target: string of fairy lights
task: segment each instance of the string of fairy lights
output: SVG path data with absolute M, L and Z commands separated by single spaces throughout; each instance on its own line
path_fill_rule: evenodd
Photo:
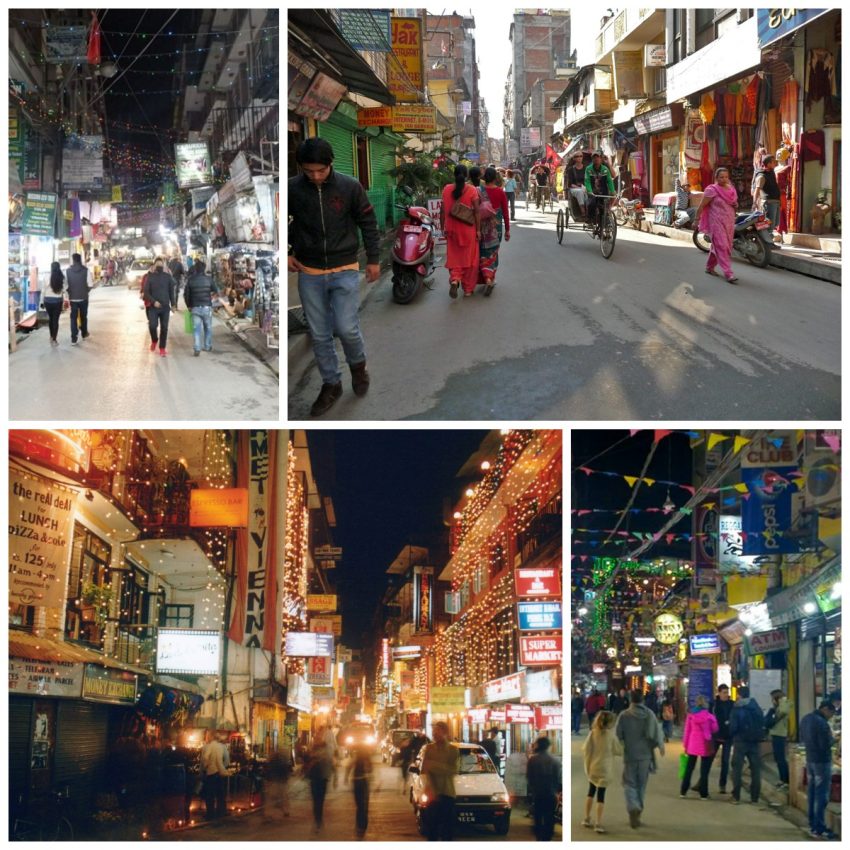
M 305 616 L 307 587 L 309 530 L 309 509 L 307 505 L 307 490 L 303 475 L 296 467 L 296 453 L 291 440 L 288 445 L 287 479 L 283 582 L 281 597 L 282 655 L 285 667 L 289 673 L 303 674 L 305 670 L 304 659 L 286 656 L 283 650 L 283 641 L 288 631 L 300 632 L 306 630 Z

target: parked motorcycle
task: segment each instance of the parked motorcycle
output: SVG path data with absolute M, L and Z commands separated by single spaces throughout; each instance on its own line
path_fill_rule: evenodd
M 645 217 L 643 205 L 640 200 L 629 200 L 620 196 L 615 207 L 612 210 L 618 225 L 623 226 L 630 224 L 637 230 L 641 230 L 641 223 Z
M 772 224 L 762 211 L 754 211 L 736 216 L 733 243 L 733 249 L 738 255 L 757 267 L 764 268 L 769 264 L 773 248 L 772 235 Z M 705 252 L 709 252 L 711 244 L 710 237 L 695 226 L 692 239 L 697 248 Z
M 405 216 L 398 225 L 392 250 L 392 296 L 395 303 L 406 304 L 412 301 L 434 271 L 434 222 L 427 209 L 420 206 L 395 204 L 396 208 L 404 210 Z M 412 199 L 414 193 L 407 187 L 402 187 L 402 191 Z

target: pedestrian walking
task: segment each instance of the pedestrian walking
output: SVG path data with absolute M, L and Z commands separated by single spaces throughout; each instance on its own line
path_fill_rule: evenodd
M 484 738 L 478 743 L 485 749 L 494 765 L 496 766 L 498 771 L 499 757 L 498 744 L 496 739 L 498 735 L 498 730 L 492 729 L 486 733 Z
M 562 770 L 560 761 L 549 753 L 551 743 L 549 737 L 541 736 L 535 743 L 533 754 L 529 758 L 527 768 L 527 779 L 529 791 L 532 801 L 534 817 L 534 833 L 538 841 L 551 841 L 554 832 L 556 799 L 562 788 Z
M 171 275 L 164 270 L 165 265 L 162 257 L 158 257 L 154 262 L 152 270 L 147 273 L 142 288 L 142 296 L 149 305 L 147 310 L 151 340 L 150 351 L 155 351 L 158 344 L 160 357 L 167 356 L 167 342 L 170 313 L 177 305 L 172 301 L 173 281 Z
M 426 809 L 427 833 L 429 841 L 442 840 L 451 841 L 453 837 L 455 814 L 455 801 L 456 795 L 454 778 L 459 772 L 460 753 L 458 749 L 449 742 L 449 725 L 443 721 L 438 721 L 433 724 L 434 741 L 424 746 L 422 764 L 422 775 L 427 779 L 427 788 L 433 800 Z
M 313 808 L 314 828 L 315 833 L 320 832 L 323 826 L 323 814 L 328 782 L 330 780 L 333 769 L 333 763 L 325 737 L 324 731 L 320 729 L 307 756 L 307 761 L 305 765 L 305 774 L 310 784 Z
M 700 774 L 698 788 L 701 800 L 709 800 L 708 787 L 708 778 L 715 752 L 714 737 L 718 730 L 717 718 L 708 711 L 706 698 L 700 695 L 695 700 L 693 709 L 687 715 L 682 737 L 683 753 L 687 758 L 680 788 L 680 797 L 686 797 L 697 760 L 700 759 Z
M 65 277 L 58 262 L 52 262 L 50 276 L 41 293 L 41 301 L 48 315 L 48 322 L 50 341 L 51 346 L 58 346 L 58 334 L 59 322 L 67 294 L 67 286 Z
M 662 729 L 655 716 L 643 703 L 643 692 L 639 689 L 633 689 L 630 694 L 630 706 L 618 716 L 615 729 L 617 738 L 622 742 L 624 754 L 623 782 L 625 799 L 631 827 L 636 828 L 640 826 L 645 800 L 645 793 L 650 773 L 656 772 L 656 748 L 663 757 L 665 751 Z
M 88 329 L 89 292 L 96 286 L 90 270 L 82 264 L 81 254 L 75 253 L 72 257 L 72 263 L 66 270 L 67 289 L 71 312 L 71 345 L 77 346 L 79 336 L 86 340 L 90 335 Z
M 515 203 L 517 188 L 517 181 L 512 170 L 508 168 L 503 188 L 509 204 L 510 214 L 510 221 L 514 221 L 516 217 L 515 214 Z
M 615 715 L 607 711 L 601 711 L 597 715 L 593 725 L 583 745 L 583 751 L 585 772 L 589 783 L 582 826 L 595 829 L 598 834 L 606 832 L 602 824 L 606 790 L 614 777 L 614 757 L 623 753 L 622 746 L 614 731 Z M 596 819 L 595 824 L 590 820 L 594 799 L 596 800 Z
M 339 336 L 351 375 L 354 394 L 362 398 L 369 390 L 370 378 L 367 370 L 365 345 L 359 322 L 359 296 L 358 231 L 362 236 L 366 254 L 366 281 L 372 284 L 380 275 L 380 241 L 375 210 L 360 182 L 333 169 L 334 150 L 325 139 L 307 138 L 296 149 L 296 161 L 303 173 L 289 180 L 289 239 L 292 247 L 288 262 L 288 271 L 298 274 L 298 289 L 312 339 L 314 353 L 323 384 L 320 393 L 311 408 L 311 417 L 324 415 L 342 395 L 342 377 L 333 336 Z
M 658 692 L 654 688 L 645 696 L 645 706 L 657 716 L 658 716 L 659 708 Z
M 201 751 L 201 770 L 203 777 L 203 793 L 205 801 L 207 820 L 215 820 L 227 815 L 226 802 L 227 778 L 230 774 L 229 767 L 229 751 L 221 736 L 214 733 L 208 733 L 207 741 Z
M 370 784 L 373 769 L 370 750 L 363 746 L 356 746 L 352 756 L 353 761 L 351 774 L 356 813 L 356 830 L 358 840 L 363 840 L 368 827 Z
M 173 280 L 173 292 L 172 303 L 178 305 L 179 294 L 185 272 L 184 267 L 180 259 L 179 254 L 175 254 L 168 262 L 168 268 Z
M 481 223 L 479 214 L 480 194 L 474 186 L 466 183 L 468 172 L 466 166 L 459 164 L 454 169 L 455 182 L 443 188 L 440 212 L 441 229 L 446 238 L 446 267 L 449 271 L 450 285 L 450 298 L 457 298 L 458 289 L 462 288 L 465 296 L 471 296 L 478 281 L 479 269 L 479 242 L 481 231 Z
M 836 708 L 835 704 L 828 700 L 823 700 L 816 711 L 805 716 L 800 722 L 800 741 L 804 744 L 806 751 L 806 762 L 808 813 L 811 838 L 834 840 L 838 837 L 826 827 L 825 816 L 826 807 L 830 798 L 831 788 L 833 735 L 829 722 L 835 714 Z
M 773 704 L 765 718 L 765 726 L 769 730 L 774 758 L 779 776 L 779 782 L 775 785 L 779 789 L 787 789 L 789 781 L 789 768 L 786 753 L 786 749 L 788 733 L 788 721 L 791 711 L 792 703 L 780 688 L 770 692 Z
M 580 735 L 581 719 L 584 709 L 585 701 L 579 690 L 576 690 L 571 700 L 571 714 L 572 734 Z
M 730 721 L 730 734 L 733 742 L 732 765 L 733 786 L 732 791 L 732 802 L 736 804 L 740 802 L 742 783 L 743 766 L 745 758 L 750 764 L 750 797 L 753 804 L 758 803 L 760 794 L 761 766 L 760 744 L 765 736 L 763 712 L 755 699 L 750 697 L 748 686 L 741 686 L 738 691 L 740 698 L 734 704 Z
M 675 717 L 675 713 L 672 693 L 668 692 L 661 704 L 661 717 L 663 733 L 665 743 L 669 742 L 673 733 L 673 725 Z
M 206 274 L 206 267 L 204 261 L 200 260 L 193 265 L 192 273 L 188 275 L 184 292 L 184 300 L 192 315 L 193 328 L 194 356 L 200 356 L 201 347 L 206 352 L 212 351 L 212 315 L 213 295 L 218 296 L 219 292 L 215 283 L 211 277 Z
M 617 692 L 611 694 L 608 703 L 608 710 L 617 715 L 628 708 L 629 702 L 625 688 L 620 688 Z
M 714 182 L 708 185 L 695 215 L 695 220 L 699 222 L 699 229 L 711 239 L 711 245 L 705 269 L 707 274 L 716 276 L 715 268 L 719 265 L 729 283 L 737 283 L 738 279 L 734 274 L 731 264 L 731 254 L 738 199 L 736 187 L 732 186 L 729 169 L 720 167 L 715 170 Z
M 279 819 L 279 815 L 290 817 L 289 783 L 292 773 L 292 759 L 291 752 L 287 749 L 276 751 L 271 755 L 265 767 L 264 774 L 265 797 L 264 802 L 264 818 L 267 822 Z
M 729 685 L 721 684 L 718 689 L 712 708 L 712 712 L 716 717 L 718 724 L 718 730 L 715 736 L 717 751 L 721 756 L 719 783 L 719 793 L 726 795 L 732 745 L 730 728 L 731 714 L 735 703 L 730 698 Z
M 478 283 L 485 286 L 484 296 L 492 295 L 499 263 L 499 255 L 503 235 L 506 242 L 510 240 L 510 220 L 507 199 L 504 190 L 496 185 L 497 172 L 495 168 L 488 168 L 483 172 L 484 186 L 480 186 L 480 171 L 474 167 L 469 171 L 471 183 L 479 189 L 483 206 L 479 206 L 479 215 L 481 219 L 481 236 L 479 242 L 479 272 Z M 492 209 L 496 213 L 488 218 L 483 217 L 484 209 Z
M 591 693 L 587 698 L 585 702 L 585 710 L 588 716 L 588 729 L 592 728 L 596 714 L 601 710 L 605 709 L 606 703 L 604 696 L 599 693 L 598 689 L 594 688 Z

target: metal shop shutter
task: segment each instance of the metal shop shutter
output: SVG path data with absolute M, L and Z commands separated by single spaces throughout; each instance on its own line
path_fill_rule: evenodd
M 21 698 L 10 696 L 9 701 L 9 737 L 8 741 L 9 755 L 9 775 L 10 789 L 13 799 L 19 792 L 26 792 L 28 784 L 28 769 L 30 758 L 30 745 L 32 726 L 32 699 L 27 697 Z
M 71 785 L 71 803 L 74 808 L 87 809 L 93 797 L 97 782 L 106 764 L 109 712 L 109 705 L 79 702 L 60 702 L 57 715 L 57 735 L 54 766 L 54 781 L 56 785 Z
M 350 130 L 339 126 L 330 121 L 319 124 L 318 135 L 328 141 L 334 149 L 334 167 L 339 173 L 355 177 L 354 139 Z

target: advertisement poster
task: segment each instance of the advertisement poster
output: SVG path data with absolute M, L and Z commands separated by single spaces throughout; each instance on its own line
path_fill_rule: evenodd
M 752 572 L 758 572 L 759 566 L 755 557 L 748 557 L 743 555 L 742 517 L 735 515 L 720 515 L 719 520 L 719 529 L 717 553 L 718 557 L 718 565 L 720 573 L 731 573 L 744 574 Z
M 418 102 L 424 83 L 423 66 L 422 23 L 419 18 L 393 17 L 391 21 L 391 38 L 392 54 L 387 64 L 387 76 L 388 88 L 398 102 Z
M 100 189 L 104 187 L 103 161 L 103 136 L 97 135 L 69 135 L 64 142 L 62 152 L 62 185 L 64 189 Z
M 297 110 L 298 114 L 320 121 L 326 121 L 333 112 L 348 88 L 344 84 L 321 72 L 317 72 L 303 96 Z
M 795 466 L 778 468 L 752 467 L 741 469 L 742 482 L 747 485 L 750 497 L 742 502 L 743 546 L 743 555 L 771 555 L 795 553 L 799 551 L 799 541 L 785 534 L 791 527 L 792 515 L 792 494 L 798 489 L 789 475 L 797 470 Z
M 213 179 L 211 163 L 207 142 L 194 142 L 190 143 L 175 144 L 175 166 L 178 186 L 180 189 L 197 188 L 210 185 Z
M 76 493 L 52 487 L 48 482 L 24 474 L 16 469 L 9 470 L 9 598 L 11 603 L 56 608 L 65 608 L 65 590 L 71 543 L 72 522 L 76 501 Z
M 313 686 L 328 686 L 332 684 L 332 659 L 325 656 L 315 656 L 308 659 L 307 664 L 306 681 Z
M 219 671 L 221 651 L 221 638 L 217 631 L 160 628 L 157 633 L 156 664 L 156 672 L 190 675 L 218 675 Z
M 25 202 L 21 230 L 24 235 L 53 237 L 57 205 L 57 194 L 48 192 L 27 192 Z
M 711 701 L 714 695 L 712 662 L 710 658 L 703 659 L 692 659 L 689 665 L 688 702 L 689 709 L 693 709 L 698 696 L 704 696 L 707 703 Z

